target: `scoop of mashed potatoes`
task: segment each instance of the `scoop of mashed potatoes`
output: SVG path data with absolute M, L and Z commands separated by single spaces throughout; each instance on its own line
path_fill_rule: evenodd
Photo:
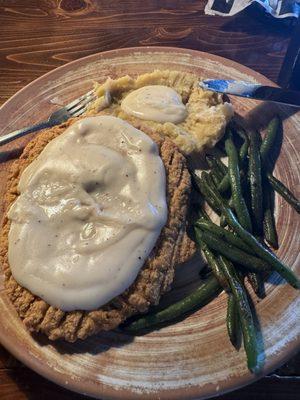
M 198 87 L 199 77 L 193 74 L 176 71 L 164 70 L 156 70 L 151 73 L 147 73 L 134 78 L 127 76 L 116 79 L 109 79 L 103 84 L 96 84 L 95 91 L 97 95 L 97 99 L 93 104 L 89 112 L 90 114 L 101 111 L 121 118 L 135 124 L 138 118 L 125 112 L 121 107 L 121 103 L 126 96 L 133 91 L 148 85 L 161 85 L 173 88 L 181 97 L 183 103 L 186 107 L 186 118 L 181 122 L 176 124 L 171 122 L 160 122 L 148 120 L 142 122 L 161 134 L 171 138 L 181 150 L 186 155 L 213 147 L 222 136 L 226 126 L 233 114 L 233 109 L 230 103 L 223 102 L 221 95 L 216 93 L 204 90 Z

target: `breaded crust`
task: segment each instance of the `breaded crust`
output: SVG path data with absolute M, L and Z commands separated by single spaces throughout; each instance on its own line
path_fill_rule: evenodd
M 190 177 L 184 156 L 180 153 L 175 145 L 167 138 L 162 138 L 141 124 L 135 127 L 144 131 L 157 143 L 161 157 L 165 166 L 167 183 L 168 219 L 166 224 L 162 230 L 155 246 L 133 284 L 121 295 L 95 311 L 78 311 L 66 312 L 51 306 L 19 285 L 13 277 L 11 273 L 8 261 L 8 235 L 10 227 L 10 222 L 5 214 L 0 240 L 0 256 L 5 274 L 5 286 L 7 294 L 25 325 L 32 332 L 42 332 L 52 340 L 62 339 L 73 342 L 79 339 L 84 339 L 102 330 L 110 330 L 115 328 L 127 318 L 137 313 L 146 312 L 150 306 L 158 303 L 162 294 L 169 290 L 174 277 L 174 265 L 184 261 L 190 257 L 195 251 L 195 246 L 186 235 L 185 231 L 190 189 Z M 47 143 L 59 135 L 78 119 L 72 119 L 61 125 L 44 131 L 28 144 L 20 158 L 14 163 L 9 178 L 5 203 L 6 211 L 18 195 L 17 185 L 22 172 L 41 152 Z

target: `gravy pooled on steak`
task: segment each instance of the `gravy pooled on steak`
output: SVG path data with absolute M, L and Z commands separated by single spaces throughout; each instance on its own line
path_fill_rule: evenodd
M 23 171 L 19 183 L 20 195 L 9 210 L 8 216 L 11 221 L 8 258 L 12 273 L 17 282 L 50 304 L 64 311 L 97 309 L 125 291 L 134 281 L 139 271 L 152 250 L 167 219 L 166 188 L 165 170 L 156 145 L 146 134 L 118 118 L 110 116 L 97 116 L 83 119 L 72 125 L 63 133 L 48 144 L 37 158 Z

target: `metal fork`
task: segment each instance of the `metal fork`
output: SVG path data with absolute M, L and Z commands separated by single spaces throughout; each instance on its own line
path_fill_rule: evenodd
M 74 100 L 67 105 L 53 112 L 48 119 L 48 120 L 34 125 L 17 130 L 7 134 L 0 137 L 0 145 L 3 145 L 27 134 L 46 128 L 58 125 L 72 117 L 77 117 L 83 114 L 87 110 L 87 106 L 96 98 L 95 94 L 93 90 L 92 90 L 87 93 Z

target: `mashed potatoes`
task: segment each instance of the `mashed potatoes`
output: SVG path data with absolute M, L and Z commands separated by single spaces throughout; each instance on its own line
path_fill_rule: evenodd
M 213 147 L 218 140 L 222 137 L 226 126 L 233 114 L 232 106 L 228 103 L 222 101 L 222 96 L 216 93 L 204 90 L 198 87 L 199 77 L 193 74 L 176 71 L 163 70 L 157 70 L 151 73 L 147 73 L 139 76 L 135 79 L 129 76 L 125 76 L 117 79 L 109 79 L 103 84 L 97 84 L 95 89 L 98 98 L 93 104 L 89 112 L 92 113 L 101 111 L 116 116 L 133 123 L 137 121 L 137 117 L 125 112 L 121 107 L 121 103 L 126 96 L 133 91 L 148 85 L 161 85 L 171 87 L 181 96 L 183 104 L 185 104 L 187 110 L 185 119 L 181 122 L 176 124 L 171 122 L 160 122 L 148 120 L 142 122 L 161 134 L 171 138 L 185 154 L 190 154 L 194 152 L 202 151 L 206 148 Z

